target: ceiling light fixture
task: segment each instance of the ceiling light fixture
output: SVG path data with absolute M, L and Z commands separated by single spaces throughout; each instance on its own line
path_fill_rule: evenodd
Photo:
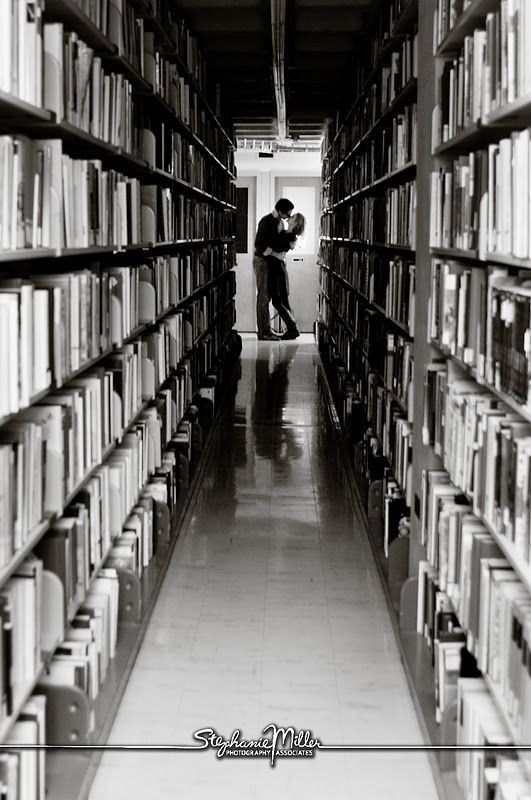
M 272 47 L 273 51 L 273 75 L 274 87 L 277 110 L 278 140 L 282 142 L 286 142 L 287 136 L 285 78 L 284 58 L 285 44 L 286 0 L 271 0 Z

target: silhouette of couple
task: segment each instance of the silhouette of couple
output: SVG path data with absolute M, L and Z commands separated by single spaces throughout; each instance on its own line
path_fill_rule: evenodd
M 296 339 L 300 335 L 289 299 L 289 282 L 285 259 L 288 252 L 295 247 L 298 238 L 304 234 L 305 226 L 305 217 L 299 213 L 292 213 L 294 206 L 290 200 L 282 198 L 277 201 L 274 209 L 259 221 L 254 246 L 253 267 L 255 272 L 257 289 L 256 311 L 257 317 L 258 339 L 274 341 L 279 339 L 288 340 Z M 269 309 L 270 300 L 287 329 L 281 337 L 272 330 Z

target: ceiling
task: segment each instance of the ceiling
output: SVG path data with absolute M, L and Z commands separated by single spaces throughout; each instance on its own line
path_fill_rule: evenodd
M 285 18 L 284 74 L 286 107 L 286 134 L 293 147 L 317 147 L 327 118 L 331 117 L 348 92 L 353 54 L 360 39 L 368 29 L 376 4 L 374 0 L 285 0 L 286 9 Z M 174 0 L 187 22 L 192 32 L 196 34 L 211 71 L 218 77 L 231 110 L 239 146 L 252 146 L 252 142 L 265 145 L 278 139 L 277 109 L 273 70 L 272 1 L 265 0 Z

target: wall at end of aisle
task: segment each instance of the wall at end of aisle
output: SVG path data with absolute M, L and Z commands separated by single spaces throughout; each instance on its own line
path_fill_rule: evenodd
M 236 327 L 241 332 L 256 332 L 256 322 L 255 303 L 256 291 L 252 260 L 254 237 L 258 220 L 272 209 L 277 199 L 275 195 L 275 179 L 282 176 L 301 177 L 321 177 L 321 152 L 279 152 L 268 158 L 259 157 L 258 151 L 244 150 L 237 150 L 235 156 L 238 177 L 236 187 L 247 187 L 249 202 L 248 225 L 248 253 L 237 253 Z

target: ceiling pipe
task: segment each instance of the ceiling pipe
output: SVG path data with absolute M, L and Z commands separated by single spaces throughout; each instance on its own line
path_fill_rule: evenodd
M 286 141 L 287 137 L 286 101 L 285 84 L 285 69 L 284 62 L 285 44 L 286 0 L 271 0 L 272 45 L 273 55 L 273 79 L 277 110 L 278 140 L 282 142 Z

